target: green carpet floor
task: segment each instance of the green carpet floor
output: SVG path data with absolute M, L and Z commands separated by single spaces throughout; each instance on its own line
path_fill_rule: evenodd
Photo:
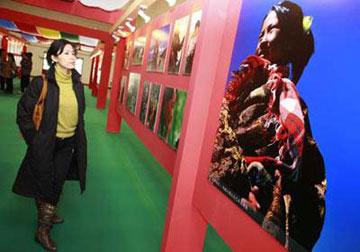
M 79 192 L 79 186 L 77 182 L 66 182 L 58 213 L 65 218 L 65 222 L 53 228 L 52 235 L 58 246 L 58 251 L 70 252 L 97 251 L 160 251 L 161 242 L 169 193 L 171 184 L 171 177 L 159 164 L 142 144 L 130 128 L 123 122 L 121 134 L 110 134 L 105 131 L 107 111 L 95 109 L 95 100 L 87 90 L 86 95 L 87 107 L 85 119 L 88 142 L 88 158 L 87 191 L 81 196 Z M 0 251 L 9 252 L 22 252 L 43 251 L 39 245 L 33 241 L 34 230 L 36 225 L 34 200 L 16 195 L 11 192 L 12 184 L 25 151 L 25 144 L 21 138 L 15 122 L 16 106 L 17 102 L 20 97 L 17 93 L 19 84 L 16 79 L 14 95 L 7 95 L 0 90 Z M 204 247 L 204 251 L 229 251 L 229 249 L 210 226 L 208 230 Z

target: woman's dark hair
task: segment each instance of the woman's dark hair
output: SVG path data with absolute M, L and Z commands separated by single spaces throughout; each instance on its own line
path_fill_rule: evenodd
M 277 15 L 284 39 L 285 43 L 284 45 L 284 49 L 288 58 L 289 63 L 291 63 L 292 73 L 292 81 L 296 84 L 300 78 L 304 69 L 315 50 L 314 45 L 314 38 L 312 33 L 310 29 L 304 31 L 303 22 L 304 17 L 303 12 L 300 6 L 290 1 L 283 1 L 273 6 L 271 10 L 275 11 L 276 15 Z
M 52 56 L 56 56 L 60 55 L 63 51 L 65 46 L 68 44 L 70 44 L 73 48 L 76 54 L 76 49 L 74 45 L 69 41 L 64 39 L 59 39 L 54 41 L 53 41 L 48 50 L 46 58 L 49 66 L 52 66 L 54 63 L 51 57 Z

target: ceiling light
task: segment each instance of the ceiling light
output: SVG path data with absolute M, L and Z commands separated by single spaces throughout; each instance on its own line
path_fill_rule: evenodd
M 143 5 L 141 5 L 139 6 L 138 15 L 144 19 L 145 23 L 147 23 L 151 20 L 150 16 L 145 13 L 145 11 L 147 7 Z
M 122 26 L 117 27 L 117 31 L 119 32 L 123 30 L 124 28 L 124 26 L 120 25 Z
M 169 6 L 171 7 L 175 5 L 176 4 L 176 0 L 166 0 Z
M 118 30 L 118 34 L 121 35 L 119 36 L 125 38 L 130 35 L 130 33 L 125 31 L 120 30 L 119 32 Z
M 119 42 L 120 38 L 114 34 L 112 34 L 113 39 L 114 37 L 114 41 L 115 43 Z
M 129 29 L 132 33 L 133 32 L 137 29 L 136 28 L 135 26 L 131 24 L 132 18 L 127 18 L 127 22 L 126 20 L 125 24 Z

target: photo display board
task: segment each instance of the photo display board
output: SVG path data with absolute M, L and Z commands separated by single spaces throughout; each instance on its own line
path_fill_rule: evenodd
M 126 39 L 122 78 L 119 94 L 118 110 L 121 113 L 122 100 L 126 99 L 125 106 L 127 111 L 136 116 L 141 124 L 145 126 L 145 130 L 150 130 L 155 138 L 161 139 L 160 143 L 170 147 L 170 150 L 177 150 L 181 136 L 182 124 L 187 97 L 187 88 L 192 67 L 192 63 L 196 50 L 196 46 L 201 20 L 201 10 L 194 8 L 189 4 L 185 4 L 187 11 L 182 11 L 178 13 L 174 13 L 174 17 L 170 19 L 165 19 L 159 16 L 160 21 L 156 20 L 150 23 L 145 27 Z M 165 82 L 164 79 L 168 75 L 172 77 Z M 127 81 L 127 93 L 121 90 L 125 90 Z

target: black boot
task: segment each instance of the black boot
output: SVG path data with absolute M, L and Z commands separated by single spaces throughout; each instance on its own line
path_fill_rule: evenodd
M 38 210 L 38 222 L 36 231 L 35 236 L 35 241 L 41 244 L 43 248 L 47 250 L 48 251 L 57 251 L 56 245 L 55 244 L 52 240 L 50 236 L 50 232 L 53 224 L 52 221 L 54 215 L 56 210 L 55 206 L 48 203 L 42 202 L 40 200 Z
M 64 219 L 60 216 L 59 216 L 55 213 L 53 218 L 52 221 L 53 224 L 60 224 L 64 222 Z M 40 202 L 37 198 L 35 201 L 35 203 L 38 210 L 39 210 Z

